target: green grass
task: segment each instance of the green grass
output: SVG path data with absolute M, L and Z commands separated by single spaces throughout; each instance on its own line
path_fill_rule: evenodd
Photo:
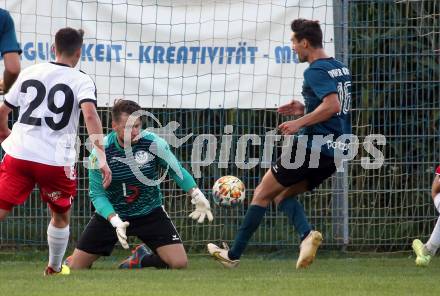
M 98 261 L 92 270 L 75 271 L 69 276 L 43 277 L 42 274 L 45 264 L 40 255 L 12 255 L 13 260 L 5 261 L 6 255 L 0 253 L 0 295 L 60 295 L 175 295 L 201 295 L 205 296 L 234 295 L 352 295 L 433 295 L 440 292 L 438 282 L 440 271 L 440 260 L 434 260 L 429 268 L 415 268 L 413 258 L 319 258 L 309 270 L 296 271 L 294 267 L 295 261 L 291 259 L 264 259 L 258 256 L 250 255 L 243 259 L 239 268 L 231 270 L 223 268 L 216 262 L 204 256 L 191 256 L 189 269 L 180 271 L 151 269 L 122 271 L 116 269 L 120 256 Z

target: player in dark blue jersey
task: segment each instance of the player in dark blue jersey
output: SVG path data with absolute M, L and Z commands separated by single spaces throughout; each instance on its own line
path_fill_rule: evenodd
M 112 125 L 113 131 L 105 137 L 105 155 L 113 174 L 111 183 L 107 188 L 103 187 L 97 158 L 94 150 L 89 156 L 89 194 L 96 211 L 84 230 L 72 255 L 67 258 L 66 263 L 73 269 L 89 268 L 100 256 L 109 256 L 118 240 L 124 248 L 128 248 L 127 236 L 136 236 L 148 246 L 150 250 L 143 245 L 138 246 L 130 257 L 121 264 L 120 268 L 130 269 L 146 267 L 167 268 L 185 268 L 187 264 L 187 257 L 179 234 L 163 206 L 163 197 L 158 182 L 161 168 L 165 170 L 183 191 L 187 192 L 191 197 L 196 208 L 189 216 L 201 224 L 206 218 L 211 222 L 213 218 L 208 201 L 197 186 L 193 178 L 187 170 L 183 168 L 170 149 L 168 143 L 154 133 L 141 130 L 141 121 L 138 117 L 132 128 L 127 122 L 131 115 L 141 109 L 137 103 L 127 100 L 117 100 L 114 105 L 112 111 Z M 130 132 L 128 142 L 124 138 L 126 129 Z
M 208 252 L 226 267 L 233 267 L 237 266 L 249 240 L 260 224 L 266 211 L 267 206 L 273 201 L 277 203 L 280 209 L 288 216 L 289 224 L 295 227 L 301 238 L 300 252 L 296 267 L 301 268 L 309 266 L 313 261 L 322 239 L 321 233 L 312 229 L 307 220 L 303 206 L 297 201 L 296 196 L 301 193 L 313 190 L 336 171 L 336 166 L 339 162 L 337 156 L 344 154 L 348 146 L 341 136 L 351 133 L 350 115 L 351 93 L 351 77 L 348 68 L 342 63 L 327 55 L 323 49 L 322 32 L 318 21 L 298 19 L 291 23 L 292 34 L 290 38 L 292 49 L 298 56 L 299 62 L 307 62 L 311 65 L 304 71 L 304 80 L 302 93 L 305 104 L 295 100 L 279 108 L 278 112 L 283 115 L 290 115 L 301 116 L 297 119 L 285 122 L 280 125 L 279 129 L 283 135 L 296 135 L 293 139 L 292 152 L 288 155 L 282 155 L 265 175 L 255 190 L 252 202 L 248 209 L 243 222 L 240 227 L 230 250 L 219 247 L 212 243 L 208 244 Z
M 5 69 L 3 75 L 3 79 L 0 80 L 0 94 L 7 93 L 9 89 L 18 77 L 20 70 L 20 55 L 22 51 L 17 41 L 14 23 L 12 18 L 8 11 L 0 8 L 0 52 L 4 61 L 4 65 Z

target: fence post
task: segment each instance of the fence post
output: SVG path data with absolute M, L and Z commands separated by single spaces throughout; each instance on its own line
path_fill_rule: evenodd
M 332 199 L 331 203 L 332 221 L 332 236 L 335 241 L 336 245 L 341 246 L 343 251 L 347 248 L 349 241 L 348 208 L 348 162 L 343 162 L 343 172 L 337 172 L 332 182 Z M 334 32 L 335 58 L 348 65 L 348 0 L 333 0 Z

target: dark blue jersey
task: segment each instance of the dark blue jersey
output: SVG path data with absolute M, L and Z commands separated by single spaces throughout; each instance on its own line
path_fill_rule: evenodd
M 302 93 L 305 103 L 305 113 L 311 113 L 320 105 L 325 97 L 334 93 L 338 95 L 341 107 L 341 111 L 325 121 L 306 127 L 302 130 L 302 134 L 307 135 L 311 138 L 311 135 L 333 135 L 333 142 L 342 134 L 351 134 L 351 118 L 350 114 L 351 102 L 351 76 L 347 67 L 342 63 L 333 58 L 316 59 L 304 72 L 304 80 Z M 329 143 L 322 148 L 322 153 L 329 155 L 333 155 L 333 148 L 336 143 Z
M 16 52 L 21 54 L 21 50 L 17 41 L 14 24 L 13 20 L 8 11 L 4 10 L 5 9 L 0 9 L 0 52 L 2 56 L 6 53 L 11 52 Z

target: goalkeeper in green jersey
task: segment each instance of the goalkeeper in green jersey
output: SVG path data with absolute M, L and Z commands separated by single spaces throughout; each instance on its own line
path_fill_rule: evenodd
M 188 193 L 192 198 L 191 202 L 195 205 L 195 210 L 189 216 L 201 223 L 207 218 L 211 222 L 213 218 L 209 202 L 198 188 L 192 176 L 184 169 L 171 151 L 166 141 L 153 133 L 141 130 L 141 119 L 137 118 L 134 124 L 126 124 L 130 116 L 141 109 L 137 103 L 127 100 L 117 100 L 112 110 L 112 132 L 105 137 L 105 151 L 109 165 L 112 171 L 112 180 L 110 186 L 105 190 L 102 185 L 102 179 L 94 152 L 91 153 L 89 160 L 89 194 L 96 211 L 83 232 L 72 255 L 65 262 L 73 269 L 89 268 L 101 256 L 109 256 L 118 240 L 124 248 L 128 249 L 127 236 L 136 236 L 146 245 L 139 245 L 128 259 L 121 263 L 120 268 L 138 268 L 145 267 L 168 268 L 185 268 L 187 264 L 187 256 L 179 235 L 163 206 L 163 198 L 158 184 L 160 168 L 164 168 L 181 189 Z M 144 180 L 156 181 L 156 184 L 150 184 Z

